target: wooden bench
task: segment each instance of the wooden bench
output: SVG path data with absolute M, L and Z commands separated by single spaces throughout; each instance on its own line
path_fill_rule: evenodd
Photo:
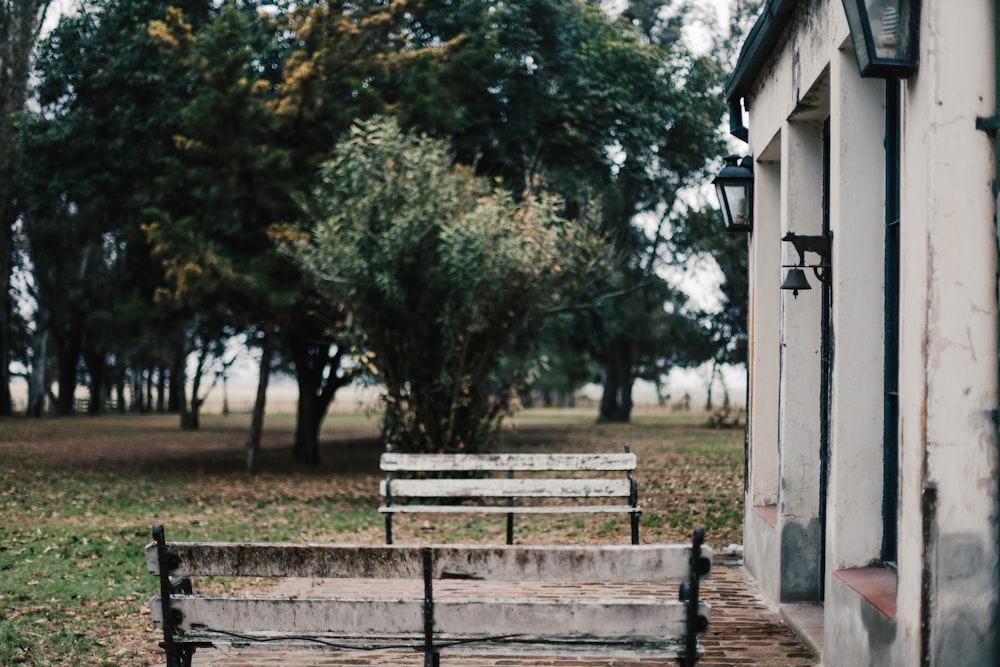
M 703 530 L 696 530 L 692 545 L 524 546 L 355 546 L 345 545 L 166 542 L 162 525 L 153 527 L 154 541 L 145 548 L 149 570 L 160 578 L 160 593 L 150 603 L 154 626 L 162 629 L 168 667 L 189 667 L 196 648 L 391 650 L 424 653 L 424 667 L 438 666 L 441 654 L 677 659 L 680 665 L 694 665 L 701 652 L 696 636 L 707 629 L 709 609 L 699 598 L 699 582 L 711 569 L 711 550 L 703 546 Z M 297 577 L 377 580 L 379 595 L 366 597 L 350 594 L 350 583 L 340 580 L 333 596 L 194 596 L 191 576 Z M 585 588 L 603 582 L 670 582 L 683 581 L 679 598 L 674 591 L 665 597 L 605 584 L 597 596 L 580 595 Z M 545 595 L 526 595 L 524 582 L 565 582 L 565 588 L 546 583 Z M 501 595 L 488 582 L 519 582 L 520 593 Z
M 623 454 L 401 454 L 388 450 L 381 457 L 380 468 L 387 475 L 379 487 L 385 503 L 378 510 L 385 516 L 386 544 L 393 544 L 392 518 L 395 513 L 471 513 L 502 514 L 507 516 L 507 545 L 513 544 L 514 514 L 627 513 L 631 516 L 631 544 L 639 544 L 639 518 L 643 509 L 638 503 L 637 482 L 632 473 L 636 467 L 636 458 L 627 445 Z M 589 473 L 621 473 L 617 478 L 595 477 Z M 564 501 L 585 499 L 593 504 L 583 505 Z M 537 473 L 559 473 L 557 477 L 550 475 L 541 478 Z M 532 476 L 514 477 L 517 473 L 528 473 Z M 611 504 L 608 500 L 621 500 L 622 504 Z M 542 503 L 543 499 L 562 501 Z M 517 504 L 527 499 L 532 504 Z

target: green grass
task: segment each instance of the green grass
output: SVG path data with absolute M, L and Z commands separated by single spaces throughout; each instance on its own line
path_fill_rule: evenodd
M 158 584 L 146 571 L 143 550 L 154 522 L 164 523 L 169 540 L 254 540 L 380 543 L 384 537 L 377 493 L 379 445 L 376 426 L 360 415 L 331 415 L 324 427 L 324 468 L 307 470 L 290 463 L 291 417 L 268 418 L 263 453 L 265 472 L 252 478 L 243 472 L 243 446 L 249 419 L 244 415 L 206 415 L 200 433 L 180 432 L 176 416 L 115 417 L 0 421 L 0 665 L 162 665 L 157 634 L 150 624 L 147 605 Z M 742 541 L 742 430 L 718 431 L 699 427 L 704 415 L 638 412 L 630 425 L 597 425 L 591 412 L 579 410 L 526 410 L 507 426 L 500 447 L 514 451 L 620 451 L 627 441 L 639 458 L 642 542 L 686 542 L 694 526 L 705 526 L 713 546 Z M 518 516 L 514 533 L 520 543 L 629 542 L 626 516 Z M 505 530 L 504 518 L 400 516 L 394 524 L 396 542 L 503 542 Z

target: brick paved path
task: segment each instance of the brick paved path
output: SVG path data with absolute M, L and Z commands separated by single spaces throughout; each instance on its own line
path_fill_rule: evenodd
M 780 615 L 765 604 L 741 566 L 718 558 L 711 577 L 702 584 L 703 597 L 712 605 L 711 627 L 701 641 L 706 654 L 699 663 L 700 667 L 750 666 L 767 667 L 815 667 L 817 660 L 780 619 Z M 361 665 L 390 665 L 404 667 L 423 667 L 423 655 L 378 651 L 325 652 L 321 651 L 257 651 L 231 652 L 204 650 L 195 654 L 194 667 L 327 667 Z M 481 657 L 444 656 L 441 664 L 453 667 L 512 667 L 516 665 L 554 667 L 650 667 L 659 662 L 648 660 L 613 660 L 557 658 L 516 660 L 485 655 Z M 556 594 L 552 586 L 541 585 L 514 587 L 505 584 L 503 592 L 507 594 Z M 379 582 L 351 580 L 351 590 L 363 595 L 379 595 Z M 634 593 L 676 596 L 676 585 L 664 586 L 642 585 Z M 277 592 L 284 594 L 304 594 L 311 582 L 285 582 Z M 321 594 L 325 587 L 343 592 L 345 581 L 315 582 L 309 594 Z M 435 595 L 442 597 L 457 593 L 445 585 L 453 582 L 435 583 Z M 422 583 L 414 582 L 414 595 L 420 596 Z

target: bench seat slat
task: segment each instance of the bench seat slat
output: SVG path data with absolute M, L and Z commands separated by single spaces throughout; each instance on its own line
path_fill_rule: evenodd
M 404 505 L 381 506 L 377 509 L 381 513 L 459 513 L 466 512 L 480 514 L 547 514 L 592 513 L 640 513 L 644 510 L 641 506 L 619 505 L 602 505 L 586 506 L 564 505 L 532 506 L 480 505 Z
M 628 497 L 630 493 L 630 483 L 628 479 L 562 479 L 521 478 L 517 479 L 408 479 L 392 480 L 390 487 L 393 497 L 481 497 L 504 498 L 508 497 L 557 498 L 593 498 Z M 380 484 L 380 493 L 385 497 L 387 484 L 384 479 Z
M 381 469 L 386 472 L 405 471 L 441 472 L 456 471 L 629 471 L 636 469 L 636 455 L 631 453 L 617 454 L 442 454 L 408 454 L 388 452 L 381 456 Z
M 434 601 L 434 632 L 458 640 L 504 636 L 521 636 L 535 640 L 550 638 L 565 641 L 576 638 L 589 639 L 628 637 L 653 641 L 657 638 L 683 635 L 685 627 L 685 604 L 679 601 L 645 597 L 590 599 L 572 598 L 526 598 L 522 599 L 450 598 Z M 171 607 L 181 613 L 180 632 L 232 638 L 236 635 L 273 639 L 285 636 L 320 635 L 370 639 L 411 635 L 414 629 L 422 627 L 422 599 L 320 598 L 280 598 L 268 597 L 222 598 L 194 596 L 175 596 Z M 163 627 L 160 598 L 153 598 L 150 606 L 155 627 Z
M 169 572 L 173 576 L 232 576 L 419 579 L 423 577 L 422 548 L 432 548 L 434 557 L 434 578 L 440 577 L 513 581 L 620 582 L 643 581 L 656 582 L 681 580 L 687 577 L 690 548 L 685 545 L 530 546 L 446 545 L 431 547 L 396 545 L 373 546 L 270 543 L 197 543 L 171 542 L 166 545 L 178 564 Z M 147 565 L 151 573 L 159 575 L 155 542 L 146 547 Z M 711 559 L 710 548 L 702 547 L 703 553 Z

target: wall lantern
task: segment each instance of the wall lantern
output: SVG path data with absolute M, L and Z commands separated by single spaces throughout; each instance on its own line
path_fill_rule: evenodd
M 824 283 L 828 283 L 830 279 L 830 233 L 819 235 L 800 235 L 790 232 L 783 237 L 782 242 L 791 242 L 798 255 L 798 263 L 793 265 L 783 265 L 784 268 L 791 268 L 780 289 L 793 291 L 793 297 L 797 298 L 798 291 L 811 289 L 803 268 L 812 268 L 817 279 Z M 819 255 L 819 263 L 809 265 L 805 263 L 805 252 L 811 252 Z
M 741 158 L 733 154 L 724 158 L 726 164 L 713 181 L 716 190 L 724 220 L 725 226 L 728 231 L 752 231 L 753 191 L 753 181 L 752 160 L 749 156 Z
M 871 77 L 892 79 L 905 78 L 916 72 L 918 65 L 918 45 L 920 0 L 843 0 L 844 7 L 860 71 L 862 77 Z

